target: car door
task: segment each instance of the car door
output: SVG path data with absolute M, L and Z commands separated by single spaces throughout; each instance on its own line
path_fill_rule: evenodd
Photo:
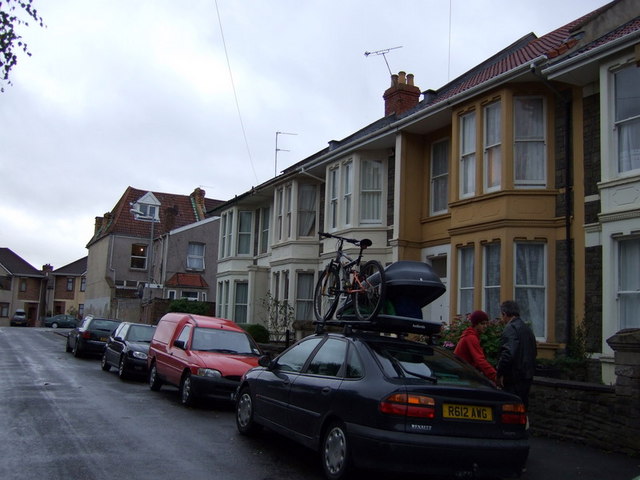
M 255 390 L 256 414 L 281 429 L 289 430 L 291 426 L 289 415 L 289 393 L 291 385 L 295 382 L 311 354 L 322 340 L 322 337 L 312 337 L 296 344 L 276 358 L 270 368 L 266 370 L 256 379 Z
M 173 343 L 167 346 L 168 353 L 165 358 L 165 370 L 162 374 L 168 382 L 174 385 L 179 385 L 184 367 L 190 364 L 190 349 L 193 327 L 189 324 L 185 324 L 179 335 Z
M 313 355 L 310 361 L 303 371 L 291 385 L 289 396 L 289 410 L 290 426 L 292 430 L 308 439 L 318 434 L 320 426 L 327 413 L 331 409 L 336 393 L 342 383 L 344 374 L 343 370 L 347 349 L 347 342 L 342 338 L 329 337 Z
M 116 329 L 112 335 L 111 335 L 106 347 L 107 359 L 109 363 L 114 365 L 118 365 L 120 356 L 124 348 L 124 339 L 130 326 L 127 324 L 120 324 Z

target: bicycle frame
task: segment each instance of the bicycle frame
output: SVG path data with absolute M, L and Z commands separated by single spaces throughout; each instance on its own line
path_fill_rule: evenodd
M 330 268 L 337 268 L 340 273 L 341 287 L 339 294 L 351 295 L 356 292 L 363 291 L 362 283 L 359 274 L 359 270 L 353 268 L 360 266 L 364 250 L 368 245 L 365 243 L 364 245 L 358 240 L 337 236 L 322 232 L 319 233 L 320 237 L 330 238 L 334 238 L 338 240 L 338 245 L 335 257 L 330 262 Z M 360 249 L 357 258 L 353 259 L 343 251 L 344 241 L 357 245 Z M 355 284 L 359 288 L 353 288 Z

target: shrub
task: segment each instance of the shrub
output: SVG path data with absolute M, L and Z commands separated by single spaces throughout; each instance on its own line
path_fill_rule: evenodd
M 256 342 L 261 343 L 269 343 L 269 333 L 266 327 L 260 324 L 239 323 L 238 326 L 244 329 Z
M 169 305 L 169 312 L 173 312 L 188 313 L 199 315 L 208 315 L 210 311 L 210 307 L 208 303 L 204 302 L 195 301 L 191 301 L 186 299 L 179 299 L 177 300 L 173 300 Z
M 499 354 L 501 343 L 501 337 L 505 324 L 501 319 L 493 319 L 488 322 L 483 330 L 480 334 L 480 341 L 487 359 L 491 364 L 496 365 Z M 440 344 L 446 348 L 453 350 L 457 344 L 463 331 L 471 325 L 468 319 L 456 315 L 449 324 L 443 326 L 440 336 Z

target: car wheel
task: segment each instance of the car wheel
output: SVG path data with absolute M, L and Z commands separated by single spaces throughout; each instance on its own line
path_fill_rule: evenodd
M 185 406 L 192 406 L 194 403 L 194 395 L 191 377 L 190 373 L 186 373 L 183 377 L 181 381 L 179 393 L 180 398 L 180 402 Z
M 127 376 L 126 365 L 126 359 L 125 355 L 122 355 L 119 362 L 118 375 L 120 379 L 126 379 L 128 375 Z
M 52 323 L 51 327 L 55 329 L 56 328 L 58 328 L 58 323 L 54 322 L 55 323 Z
M 107 355 L 106 350 L 103 354 L 101 361 L 101 367 L 103 371 L 109 371 L 110 369 L 110 365 L 107 361 Z
M 154 362 L 149 370 L 148 378 L 148 382 L 149 386 L 152 391 L 160 391 L 162 384 L 162 382 L 158 376 L 157 370 L 155 362 Z
M 67 338 L 66 347 L 66 351 L 67 353 L 72 352 L 72 349 L 70 345 L 69 338 Z
M 342 422 L 332 422 L 325 431 L 322 442 L 321 451 L 321 459 L 326 478 L 330 480 L 337 480 L 345 478 L 349 470 L 350 464 L 348 439 L 345 427 Z
M 83 355 L 82 354 L 78 346 L 79 341 L 78 343 L 77 339 L 72 350 L 74 357 L 79 358 Z
M 260 425 L 254 422 L 254 411 L 253 398 L 249 388 L 245 386 L 240 392 L 236 400 L 236 424 L 239 432 L 244 435 L 251 435 L 260 430 Z

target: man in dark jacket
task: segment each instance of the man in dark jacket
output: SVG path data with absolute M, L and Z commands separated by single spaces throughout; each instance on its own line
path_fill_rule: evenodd
M 500 306 L 503 319 L 508 322 L 503 331 L 501 338 L 501 348 L 497 366 L 497 385 L 506 391 L 518 395 L 528 410 L 528 397 L 535 369 L 535 361 L 537 354 L 537 346 L 534 334 L 531 329 L 521 318 L 518 304 L 513 301 L 505 301 Z

